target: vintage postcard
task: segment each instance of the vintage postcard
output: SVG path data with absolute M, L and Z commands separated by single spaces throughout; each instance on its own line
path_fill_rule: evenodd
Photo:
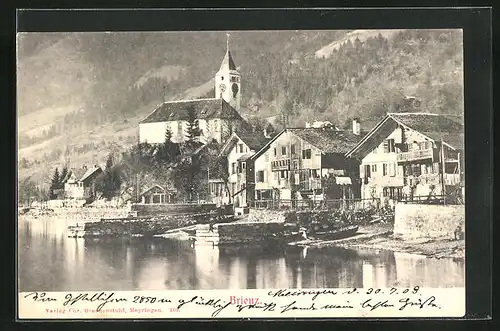
M 465 313 L 464 98 L 463 31 L 459 29 L 423 30 L 401 29 L 397 30 L 335 30 L 18 33 L 17 40 L 18 170 L 18 311 L 20 319 L 264 318 L 341 317 L 463 317 Z

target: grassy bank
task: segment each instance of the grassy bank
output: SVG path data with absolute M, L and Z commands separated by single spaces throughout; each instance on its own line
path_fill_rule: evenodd
M 357 248 L 383 250 L 387 250 L 424 255 L 429 257 L 442 258 L 465 258 L 465 240 L 454 240 L 447 238 L 429 239 L 425 238 L 410 240 L 402 240 L 393 236 L 392 232 L 393 228 L 393 224 L 374 224 L 360 227 L 356 236 L 340 240 L 332 241 L 324 241 L 315 243 L 311 243 L 311 246 L 319 247 L 330 246 L 338 246 L 348 248 Z

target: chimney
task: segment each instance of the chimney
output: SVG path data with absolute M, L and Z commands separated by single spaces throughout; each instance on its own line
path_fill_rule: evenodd
M 358 135 L 360 135 L 361 131 L 360 126 L 360 122 L 358 118 L 356 118 L 352 120 L 352 128 L 353 134 Z

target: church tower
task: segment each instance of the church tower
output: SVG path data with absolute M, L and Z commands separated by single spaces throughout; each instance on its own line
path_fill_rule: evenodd
M 238 111 L 240 110 L 240 99 L 241 91 L 240 87 L 241 81 L 240 79 L 241 77 L 232 58 L 229 47 L 229 34 L 227 34 L 227 50 L 222 62 L 221 66 L 215 77 L 215 98 L 222 98 Z

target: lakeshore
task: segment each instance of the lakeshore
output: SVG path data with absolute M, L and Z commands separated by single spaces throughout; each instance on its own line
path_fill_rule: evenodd
M 307 246 L 320 247 L 334 246 L 353 249 L 391 250 L 389 251 L 421 255 L 428 257 L 439 258 L 465 258 L 465 240 L 455 240 L 447 238 L 424 238 L 405 240 L 398 238 L 393 235 L 393 225 L 389 223 L 380 223 L 361 226 L 355 236 L 334 241 L 318 241 L 312 242 Z
M 384 250 L 421 255 L 436 258 L 465 258 L 465 240 L 453 240 L 448 237 L 434 238 L 403 239 L 393 234 L 394 225 L 389 222 L 364 225 L 360 225 L 357 234 L 348 238 L 333 240 L 316 240 L 308 239 L 291 244 L 296 246 L 320 248 L 334 246 L 349 249 L 359 249 Z M 119 222 L 100 222 L 99 217 L 115 215 L 119 214 L 124 215 L 127 210 L 113 209 L 108 210 L 102 209 L 90 210 L 94 208 L 72 208 L 67 210 L 61 209 L 46 211 L 42 213 L 57 222 L 57 218 L 68 217 L 76 221 L 79 216 L 92 214 L 98 217 L 91 220 L 87 218 L 87 222 L 95 223 L 93 227 L 101 225 L 108 227 Z M 175 229 L 181 226 L 200 223 L 195 221 L 187 221 L 186 217 L 176 216 L 177 220 L 167 226 L 160 226 L 161 220 L 154 217 L 157 237 L 168 238 L 178 240 L 188 240 L 189 236 L 180 229 Z M 267 223 L 284 222 L 284 212 L 276 212 L 255 210 L 241 219 L 231 222 L 236 224 L 252 222 L 257 223 Z M 25 214 L 20 217 L 38 217 L 37 212 Z M 135 223 L 148 223 L 142 221 L 134 222 Z

